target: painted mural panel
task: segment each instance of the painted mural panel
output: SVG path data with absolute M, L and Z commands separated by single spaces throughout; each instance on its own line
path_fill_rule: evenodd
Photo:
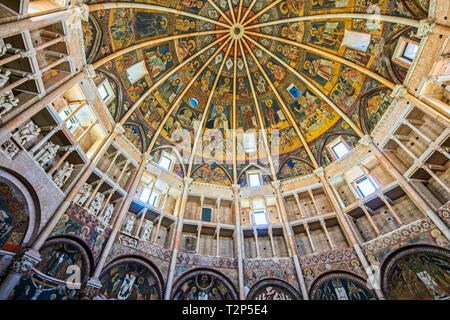
M 230 281 L 223 276 L 215 272 L 207 270 L 198 270 L 187 274 L 179 280 L 173 291 L 172 296 L 174 300 L 236 300 L 237 298 L 236 292 L 232 286 Z
M 91 269 L 88 255 L 84 248 L 77 242 L 66 238 L 55 238 L 45 243 L 40 253 L 42 259 L 30 275 L 24 278 L 15 289 L 11 295 L 12 300 L 64 300 L 77 299 L 77 294 L 81 284 L 86 281 Z
M 383 288 L 388 299 L 393 300 L 446 300 L 450 298 L 450 252 L 444 249 L 435 247 L 422 247 L 418 246 L 402 250 L 387 261 L 387 265 L 383 269 Z
M 113 300 L 160 300 L 162 295 L 161 290 L 161 284 L 152 268 L 146 263 L 137 259 L 124 259 L 112 264 L 101 275 L 100 280 L 102 284 L 102 288 L 98 299 Z
M 267 279 L 258 283 L 251 289 L 247 295 L 247 300 L 302 300 L 301 295 L 291 286 L 283 281 L 278 280 L 274 279 Z
M 3 177 L 0 177 L 0 249 L 3 250 L 13 252 L 17 251 L 26 233 L 29 220 L 29 209 L 26 198 L 20 189 L 13 183 L 9 180 Z
M 349 273 L 341 272 L 333 272 L 325 275 L 316 280 L 311 289 L 310 296 L 312 300 L 376 300 L 375 293 L 367 287 L 364 280 Z

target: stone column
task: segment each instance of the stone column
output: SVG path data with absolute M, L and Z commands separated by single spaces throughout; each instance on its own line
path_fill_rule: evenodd
M 236 184 L 232 184 L 235 219 L 235 243 L 237 256 L 238 268 L 239 295 L 240 300 L 245 300 L 244 280 L 243 259 L 243 244 L 242 235 L 243 237 L 241 226 L 241 219 L 239 203 L 239 195 L 240 185 Z
M 259 249 L 258 240 L 258 233 L 256 227 L 253 227 L 253 232 L 255 243 L 257 258 L 261 258 Z
M 3 281 L 0 286 L 0 300 L 7 300 L 9 296 L 21 279 L 27 276 L 31 273 L 32 267 L 38 264 L 41 260 L 40 254 L 38 251 L 31 249 L 26 249 L 23 253 L 16 256 L 9 267 L 9 271 L 6 277 Z
M 54 134 L 60 130 L 61 130 L 63 124 L 59 124 L 55 126 L 54 126 L 33 148 L 29 151 L 31 155 L 32 154 L 33 154 L 44 146 L 44 145 Z
M 171 295 L 173 280 L 174 280 L 175 270 L 177 258 L 178 249 L 179 249 L 183 226 L 183 219 L 187 201 L 188 195 L 189 187 L 193 180 L 192 178 L 186 177 L 184 179 L 184 184 L 182 196 L 180 204 L 180 208 L 178 212 L 178 216 L 176 228 L 176 231 L 170 264 L 169 269 L 167 280 L 166 288 L 164 296 L 164 300 L 169 300 Z
M 279 180 L 275 181 L 272 181 L 272 185 L 275 190 L 278 204 L 280 211 L 281 222 L 286 235 L 288 244 L 290 249 L 291 257 L 293 258 L 294 264 L 302 295 L 304 300 L 309 300 L 309 298 L 301 268 L 300 263 L 298 257 L 295 239 L 290 224 L 289 226 L 288 221 L 284 201 L 281 193 L 280 186 L 281 184 Z
M 303 225 L 307 235 L 308 239 L 310 243 L 311 248 L 314 254 L 315 253 L 317 252 L 314 245 L 311 235 L 309 227 L 307 223 L 305 222 L 304 221 Z
M 328 241 L 330 245 L 331 249 L 335 249 L 334 243 L 333 243 L 328 231 L 327 226 L 326 228 L 326 224 L 323 218 L 321 218 L 320 221 L 321 226 L 325 233 Z
M 381 289 L 380 283 L 379 274 L 377 275 L 368 262 L 347 219 L 338 202 L 328 182 L 325 177 L 324 168 L 319 168 L 314 171 L 314 173 L 320 180 L 324 189 L 324 190 L 336 213 L 336 216 L 343 231 L 346 237 L 349 242 L 353 247 L 366 273 L 368 278 L 368 282 L 375 292 L 379 300 L 385 300 L 384 294 Z
M 110 235 L 103 249 L 93 275 L 85 285 L 85 287 L 90 287 L 90 290 L 101 289 L 101 284 L 99 278 L 102 271 L 106 263 L 106 260 L 110 252 L 126 216 L 131 203 L 134 198 L 137 188 L 144 172 L 147 160 L 148 154 L 144 154 L 143 158 L 139 165 L 138 169 L 135 173 L 133 180 L 127 194 L 122 202 L 118 216 L 114 223 L 114 225 Z M 84 300 L 90 298 L 84 290 L 80 294 L 80 299 Z

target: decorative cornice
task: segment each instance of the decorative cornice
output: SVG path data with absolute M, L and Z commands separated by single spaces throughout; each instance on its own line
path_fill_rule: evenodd
M 316 169 L 312 172 L 318 177 L 324 177 L 325 173 L 325 171 L 323 167 L 320 167 Z
M 428 18 L 420 20 L 418 29 L 416 35 L 416 36 L 420 38 L 421 37 L 426 36 L 432 33 L 434 28 L 436 24 L 432 18 Z

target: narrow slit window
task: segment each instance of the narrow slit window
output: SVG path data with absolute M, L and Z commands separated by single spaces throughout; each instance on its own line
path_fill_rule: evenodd
M 202 221 L 207 222 L 211 222 L 212 220 L 212 208 L 207 207 L 203 207 L 202 210 Z
M 150 197 L 150 189 L 146 188 L 142 191 L 142 192 L 139 198 L 139 200 L 140 200 L 146 203 L 146 201 L 147 203 Z
M 152 192 L 149 198 L 148 202 L 151 206 L 155 207 L 156 204 L 159 196 L 160 195 L 156 192 Z

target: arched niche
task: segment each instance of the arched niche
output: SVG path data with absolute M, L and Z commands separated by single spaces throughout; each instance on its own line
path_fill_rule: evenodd
M 382 289 L 387 299 L 394 300 L 441 300 L 450 298 L 450 251 L 446 249 L 438 247 L 423 245 L 416 245 L 402 248 L 390 254 L 383 263 L 381 269 L 381 279 Z
M 11 252 L 17 252 L 21 246 L 26 246 L 38 231 L 40 219 L 39 207 L 34 200 L 36 197 L 33 190 L 29 188 L 17 177 L 11 173 L 4 170 L 0 169 L 0 250 Z
M 93 260 L 92 256 L 88 250 L 81 242 L 74 238 L 64 237 L 55 237 L 45 242 L 40 251 L 41 256 L 41 260 L 35 268 L 33 268 L 32 273 L 21 281 L 12 294 L 12 299 L 17 300 L 65 300 L 78 299 L 77 295 L 81 285 L 87 281 L 90 275 L 92 268 Z
M 188 272 L 178 278 L 173 288 L 171 296 L 173 300 L 239 300 L 235 289 L 231 281 L 221 273 L 207 269 L 197 269 Z
M 351 273 L 342 271 L 338 271 L 336 272 L 330 272 L 320 276 L 312 283 L 309 295 L 311 300 L 377 300 L 375 293 L 372 289 L 369 289 L 367 281 L 364 279 Z
M 100 295 L 95 299 L 114 300 L 162 300 L 163 295 L 162 292 L 162 278 L 159 271 L 154 265 L 147 261 L 136 257 L 122 257 L 109 264 L 101 273 L 100 280 L 102 287 L 100 291 Z
M 247 295 L 247 300 L 302 300 L 300 293 L 293 287 L 287 283 L 283 281 L 276 279 L 264 279 L 253 286 L 250 290 Z

